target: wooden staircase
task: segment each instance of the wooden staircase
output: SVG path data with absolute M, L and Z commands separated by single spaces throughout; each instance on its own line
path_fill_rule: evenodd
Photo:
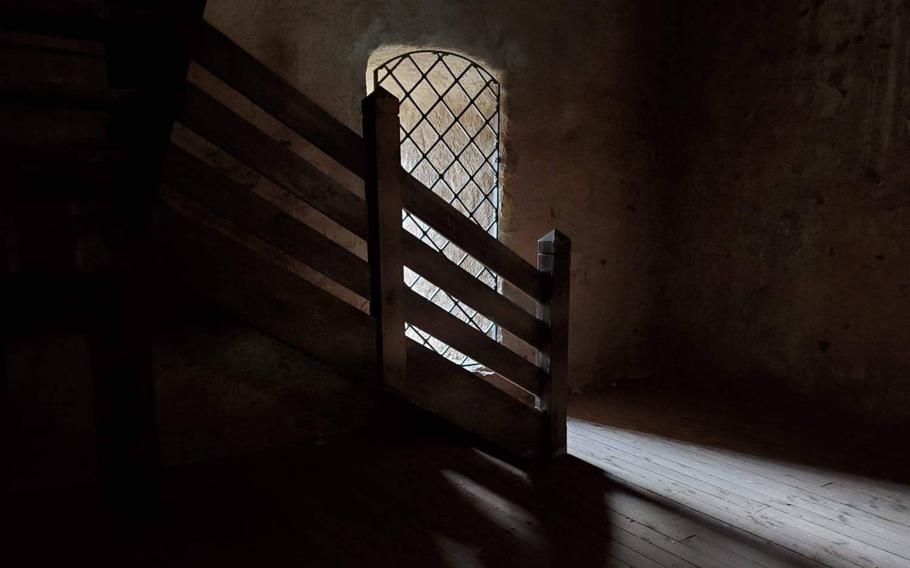
M 185 72 L 190 60 L 239 93 L 365 183 L 365 200 L 193 81 L 168 83 L 163 113 L 169 113 L 167 131 L 173 121 L 321 213 L 367 247 L 369 262 L 222 170 L 177 137 L 168 143 L 153 131 L 145 131 L 143 152 L 159 149 L 163 158 L 142 164 L 141 171 L 161 180 L 149 249 L 158 271 L 166 271 L 190 290 L 261 331 L 311 355 L 373 388 L 389 391 L 507 450 L 525 456 L 549 456 L 564 453 L 569 285 L 569 240 L 556 230 L 539 239 L 538 267 L 531 265 L 405 172 L 399 164 L 398 100 L 381 90 L 364 100 L 364 138 L 334 118 L 209 24 L 194 11 L 170 29 L 180 31 L 168 73 Z M 478 280 L 401 228 L 402 209 L 409 211 L 527 295 L 537 307 L 535 314 Z M 403 285 L 404 265 L 489 318 L 536 351 L 534 363 L 467 324 Z M 86 30 L 13 3 L 0 26 L 16 23 L 20 31 L 63 36 Z M 405 337 L 404 322 L 413 324 L 490 369 L 492 374 L 475 374 Z M 299 264 L 312 268 L 345 290 L 343 296 L 307 280 L 293 268 Z M 109 85 L 88 96 L 81 87 L 67 96 L 102 101 L 122 96 Z M 4 95 L 30 93 L 46 86 L 20 85 L 4 89 Z M 105 30 L 119 30 L 114 19 Z M 99 161 L 97 171 L 109 171 Z M 58 102 L 38 109 L 46 112 Z

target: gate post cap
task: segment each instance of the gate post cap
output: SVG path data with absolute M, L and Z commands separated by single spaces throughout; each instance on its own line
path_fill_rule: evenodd
M 550 254 L 567 253 L 571 251 L 571 239 L 565 234 L 554 228 L 550 231 L 538 239 L 538 252 L 546 254 Z

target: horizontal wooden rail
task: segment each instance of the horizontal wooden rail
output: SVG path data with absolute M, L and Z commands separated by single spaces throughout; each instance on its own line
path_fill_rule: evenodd
M 364 175 L 364 159 L 363 140 L 358 134 L 332 116 L 290 84 L 206 21 L 201 28 L 194 56 L 196 61 L 206 69 L 289 127 L 338 162 L 360 177 Z
M 482 314 L 530 345 L 538 349 L 544 348 L 549 340 L 549 329 L 547 325 L 483 282 L 472 275 L 408 232 L 403 230 L 403 243 L 405 255 L 405 265 L 427 280 Z
M 411 290 L 407 290 L 405 295 L 404 312 L 406 321 L 489 368 L 528 391 L 536 395 L 542 394 L 547 374 L 541 369 L 482 332 Z
M 427 188 L 418 180 L 401 169 L 401 174 L 406 184 L 404 194 L 404 207 L 473 257 L 538 301 L 545 301 L 549 294 L 549 277 L 519 256 L 502 242 L 488 234 L 485 230 L 465 216 Z
M 369 270 L 366 262 L 289 214 L 284 210 L 252 192 L 251 188 L 244 186 L 216 170 L 177 146 L 172 145 L 164 162 L 162 173 L 163 182 L 218 214 L 297 259 L 364 298 L 369 298 Z
M 361 178 L 364 174 L 362 138 L 268 68 L 210 24 L 204 24 L 195 54 L 197 62 Z M 549 279 L 532 265 L 437 196 L 419 181 L 402 170 L 407 182 L 404 191 L 405 207 L 469 254 L 537 301 L 547 300 L 549 292 Z
M 366 202 L 352 193 L 281 144 L 197 87 L 189 85 L 180 119 L 184 125 L 298 197 L 359 237 L 366 238 Z M 548 330 L 545 324 L 504 296 L 498 293 L 402 229 L 406 265 L 469 306 L 493 320 L 535 348 L 543 348 L 548 340 Z M 489 243 L 502 244 L 484 233 Z M 344 283 L 358 294 L 366 295 Z
M 340 184 L 298 155 L 197 87 L 191 84 L 187 86 L 182 112 L 177 116 L 180 122 L 275 183 L 293 193 L 343 227 L 358 236 L 365 239 L 367 235 L 365 201 L 346 189 Z

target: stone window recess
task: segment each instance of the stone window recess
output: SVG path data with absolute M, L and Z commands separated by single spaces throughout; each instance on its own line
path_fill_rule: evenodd
M 401 157 L 403 168 L 451 205 L 482 227 L 492 236 L 497 237 L 500 199 L 499 172 L 500 85 L 490 73 L 474 62 L 454 53 L 424 50 L 401 54 L 378 66 L 374 72 L 374 84 L 396 95 L 401 102 L 400 113 Z M 410 213 L 403 211 L 403 227 L 427 244 L 494 289 L 498 289 L 498 276 Z M 405 283 L 412 289 L 467 323 L 498 340 L 498 330 L 494 323 L 405 267 Z M 405 334 L 457 363 L 470 368 L 477 368 L 476 362 L 409 323 Z

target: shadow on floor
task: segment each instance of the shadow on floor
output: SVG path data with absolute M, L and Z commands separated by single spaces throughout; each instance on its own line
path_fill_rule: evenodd
M 757 557 L 773 566 L 819 568 L 822 564 L 631 483 L 610 480 L 604 470 L 571 456 L 547 462 L 523 462 L 486 448 L 477 449 L 475 440 L 434 419 L 416 418 L 389 428 L 317 445 L 280 448 L 167 470 L 162 474 L 158 512 L 128 524 L 106 512 L 96 489 L 80 488 L 17 498 L 8 517 L 15 519 L 3 565 L 184 566 L 463 566 L 508 567 L 680 566 L 733 567 L 757 565 L 748 558 Z M 740 425 L 750 417 L 706 412 L 711 407 L 687 405 L 681 398 L 633 395 L 584 397 L 572 400 L 571 413 L 575 418 L 695 443 L 765 455 L 792 457 L 792 440 L 770 440 Z
M 166 471 L 161 484 L 162 503 L 156 519 L 133 524 L 130 531 L 102 511 L 96 491 L 89 489 L 71 490 L 20 500 L 15 513 L 19 521 L 12 534 L 18 562 L 34 566 L 57 564 L 140 566 L 443 566 L 626 566 L 610 557 L 610 527 L 601 504 L 609 487 L 600 470 L 572 457 L 537 466 L 504 460 L 474 449 L 462 436 L 434 432 L 424 435 L 393 438 L 377 434 L 371 438 L 350 439 L 319 446 L 285 448 Z

